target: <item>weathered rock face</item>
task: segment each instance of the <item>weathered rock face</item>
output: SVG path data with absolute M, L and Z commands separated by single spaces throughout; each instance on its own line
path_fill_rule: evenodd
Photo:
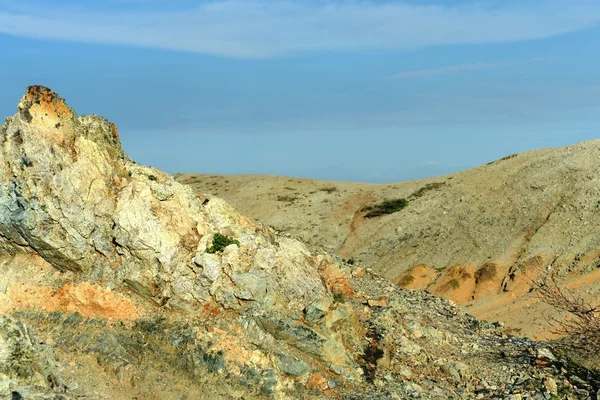
M 19 114 L 7 119 L 2 138 L 2 187 L 0 200 L 2 211 L 1 231 L 5 239 L 3 246 L 6 250 L 15 252 L 20 250 L 18 246 L 26 246 L 32 248 L 58 268 L 75 271 L 89 270 L 97 260 L 96 251 L 107 259 L 114 257 L 114 246 L 111 242 L 112 225 L 110 218 L 115 209 L 115 195 L 122 181 L 112 182 L 117 176 L 116 168 L 124 166 L 124 155 L 119 143 L 115 127 L 105 120 L 93 117 L 79 118 L 54 92 L 42 87 L 30 87 L 18 106 Z M 122 168 L 121 175 L 127 174 Z
M 301 242 L 276 235 L 272 230 L 253 224 L 220 199 L 195 195 L 163 172 L 136 164 L 123 153 L 115 126 L 98 116 L 79 117 L 55 93 L 45 87 L 30 87 L 19 105 L 19 112 L 0 127 L 0 309 L 13 317 L 0 317 L 0 394 L 45 399 L 80 397 L 95 399 L 154 399 L 209 398 L 213 399 L 312 398 L 387 399 L 412 397 L 450 399 L 528 394 L 546 398 L 565 390 L 585 397 L 600 388 L 600 382 L 585 369 L 575 370 L 544 344 L 510 338 L 490 324 L 482 324 L 453 305 L 432 295 L 404 290 L 379 277 L 368 275 L 360 265 L 346 265 L 326 253 L 312 254 Z M 230 237 L 232 244 L 216 250 L 216 233 Z M 22 323 L 11 318 L 16 317 L 37 331 L 37 340 Z M 47 344 L 52 344 L 60 364 L 54 359 Z
M 304 353 L 319 363 L 335 364 L 348 371 L 347 376 L 356 376 L 357 365 L 344 345 L 341 335 L 331 330 L 310 328 L 300 321 L 306 306 L 315 299 L 331 297 L 331 292 L 339 286 L 348 287 L 343 274 L 331 273 L 338 268 L 331 256 L 313 256 L 300 242 L 275 236 L 273 232 L 253 224 L 220 199 L 196 197 L 191 190 L 161 171 L 134 163 L 123 153 L 115 126 L 99 116 L 77 116 L 55 92 L 40 86 L 31 86 L 20 102 L 18 114 L 7 119 L 1 133 L 0 218 L 1 249 L 10 254 L 33 251 L 65 275 L 62 298 L 30 287 L 39 296 L 51 296 L 44 303 L 55 304 L 57 310 L 73 309 L 72 304 L 96 306 L 101 303 L 78 298 L 82 293 L 105 296 L 102 288 L 133 292 L 164 310 L 184 311 L 184 315 L 199 316 L 212 307 L 238 312 L 232 318 L 251 330 L 255 329 Z M 287 373 L 304 370 L 304 360 L 295 364 L 282 347 L 275 361 L 255 361 L 264 368 L 276 362 Z M 240 245 L 229 245 L 220 252 L 207 252 L 216 232 L 236 239 Z M 240 332 L 239 339 L 250 340 L 246 332 Z M 323 278 L 318 274 L 321 269 L 329 274 Z
M 187 188 L 159 170 L 134 164 L 123 153 L 115 126 L 103 118 L 95 116 L 78 117 L 57 94 L 44 87 L 32 86 L 18 105 L 19 113 L 6 121 L 1 137 L 0 214 L 0 231 L 3 249 L 11 253 L 33 250 L 57 268 L 77 272 L 78 279 L 107 282 L 117 285 L 125 283 L 135 291 L 161 305 L 192 309 L 199 305 L 215 301 L 229 308 L 242 309 L 250 301 L 256 301 L 266 308 L 284 305 L 291 310 L 301 311 L 309 300 L 324 295 L 326 291 L 317 274 L 318 263 L 300 243 L 261 234 L 260 230 L 219 199 L 206 200 L 204 204 Z M 215 231 L 230 235 L 241 241 L 241 247 L 229 246 L 222 255 L 205 253 Z

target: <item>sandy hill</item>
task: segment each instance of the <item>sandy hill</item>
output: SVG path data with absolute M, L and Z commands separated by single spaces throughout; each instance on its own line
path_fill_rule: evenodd
M 482 318 L 503 319 L 516 329 L 524 329 L 527 334 L 540 335 L 546 331 L 546 325 L 533 318 L 545 309 L 535 299 L 525 296 L 529 290 L 528 280 L 549 267 L 563 271 L 565 282 L 592 297 L 597 294 L 598 268 L 600 261 L 600 139 L 562 148 L 538 150 L 510 156 L 464 172 L 429 179 L 389 184 L 373 184 L 338 182 L 255 175 L 223 176 L 196 174 L 179 174 L 175 179 L 192 186 L 198 193 L 212 193 L 225 199 L 254 220 L 301 239 L 314 246 L 330 249 L 342 257 L 360 260 L 389 279 L 410 288 L 425 289 L 460 303 Z M 366 219 L 367 207 L 402 198 L 408 202 L 405 208 L 390 214 Z M 514 313 L 521 309 L 526 309 L 526 313 Z

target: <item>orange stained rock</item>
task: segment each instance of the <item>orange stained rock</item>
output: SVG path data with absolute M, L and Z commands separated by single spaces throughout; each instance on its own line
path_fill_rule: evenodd
M 212 305 L 208 303 L 203 306 L 203 311 L 210 316 L 216 316 L 220 314 L 222 310 L 221 309 L 220 307 L 216 305 Z
M 253 350 L 246 347 L 248 343 L 248 339 L 239 328 L 240 327 L 234 324 L 229 327 L 231 332 L 215 327 L 210 328 L 208 337 L 212 344 L 211 351 L 220 352 L 222 357 L 228 368 L 230 373 L 240 375 L 244 372 L 240 366 L 252 363 L 255 365 L 267 365 L 269 360 L 258 350 Z
M 323 260 L 319 268 L 319 272 L 325 283 L 329 291 L 334 294 L 340 294 L 346 296 L 353 296 L 354 293 L 349 282 L 348 278 L 339 267 L 338 265 Z
M 326 378 L 320 373 L 316 373 L 310 377 L 306 385 L 307 389 L 310 390 L 324 390 L 328 388 L 328 384 Z
M 386 297 L 379 297 L 381 298 L 370 300 L 368 300 L 368 305 L 371 307 L 388 307 L 388 298 Z
M 111 122 L 110 124 L 111 132 L 113 136 L 113 137 L 117 142 L 121 140 L 120 139 L 119 135 L 118 130 L 115 124 Z
M 365 274 L 365 270 L 364 268 L 360 268 L 352 271 L 352 276 L 357 277 L 363 277 Z
M 6 293 L 0 295 L 0 312 L 9 312 L 30 309 L 40 309 L 50 312 L 55 311 L 67 313 L 78 313 L 85 317 L 91 317 L 110 318 L 122 320 L 135 320 L 141 312 L 134 303 L 120 294 L 97 285 L 84 282 L 77 285 L 67 284 L 59 289 L 46 286 L 40 286 L 24 283 L 14 284 L 8 287 Z
M 240 215 L 240 217 L 239 221 L 241 226 L 246 229 L 250 229 L 254 231 L 256 231 L 256 224 L 250 220 L 250 218 L 243 216 Z
M 31 122 L 33 123 L 44 118 L 48 118 L 54 120 L 69 119 L 73 117 L 73 113 L 62 98 L 61 98 L 52 90 L 43 86 L 35 85 L 27 88 L 26 93 L 22 101 L 19 105 L 19 110 L 28 118 L 32 118 Z

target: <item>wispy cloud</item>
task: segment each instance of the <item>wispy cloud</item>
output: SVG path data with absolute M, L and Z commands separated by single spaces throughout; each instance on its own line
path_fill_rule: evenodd
M 566 2 L 561 0 L 495 3 L 494 7 L 481 3 L 453 5 L 423 5 L 393 1 L 341 1 L 314 2 L 303 1 L 231 0 L 203 1 L 188 9 L 170 9 L 148 11 L 139 8 L 113 9 L 109 7 L 91 9 L 80 3 L 70 8 L 53 4 L 53 11 L 30 0 L 10 3 L 10 0 L 0 5 L 0 33 L 41 39 L 141 46 L 237 57 L 265 57 L 309 51 L 400 49 L 449 44 L 508 42 L 550 37 L 595 26 L 600 20 L 600 2 L 589 0 L 574 0 Z
M 427 69 L 412 70 L 399 73 L 388 77 L 390 79 L 409 79 L 427 77 L 452 73 L 471 71 L 486 70 L 506 68 L 512 67 L 525 64 L 549 62 L 557 60 L 559 57 L 537 57 L 531 59 L 512 61 L 502 61 L 496 62 L 463 64 Z

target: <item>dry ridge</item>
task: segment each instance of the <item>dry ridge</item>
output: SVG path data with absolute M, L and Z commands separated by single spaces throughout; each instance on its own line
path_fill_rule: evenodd
M 338 182 L 255 175 L 223 176 L 196 174 L 178 174 L 176 180 L 190 185 L 199 193 L 211 193 L 221 197 L 254 220 L 301 239 L 316 248 L 325 248 L 347 259 L 360 260 L 389 279 L 409 288 L 424 289 L 462 304 L 478 317 L 491 320 L 502 319 L 513 329 L 537 338 L 549 339 L 544 313 L 551 312 L 530 293 L 528 281 L 550 267 L 561 270 L 568 285 L 580 289 L 584 296 L 595 299 L 599 291 L 600 267 L 600 139 L 557 149 L 544 149 L 506 157 L 477 168 L 454 174 L 429 179 L 391 184 L 373 184 Z M 401 198 L 408 199 L 408 205 L 400 211 L 374 218 L 365 218 L 367 206 Z
M 478 321 L 452 303 L 425 292 L 403 289 L 366 269 L 359 262 L 348 264 L 324 251 L 310 251 L 302 242 L 276 233 L 273 229 L 250 221 L 218 197 L 198 195 L 163 172 L 133 162 L 122 150 L 116 126 L 99 116 L 78 116 L 56 93 L 42 86 L 31 86 L 18 104 L 18 112 L 0 127 L 0 381 L 1 399 L 312 399 L 477 399 L 597 399 L 600 377 L 549 344 L 506 335 L 500 325 Z M 319 195 L 336 195 L 328 188 Z

